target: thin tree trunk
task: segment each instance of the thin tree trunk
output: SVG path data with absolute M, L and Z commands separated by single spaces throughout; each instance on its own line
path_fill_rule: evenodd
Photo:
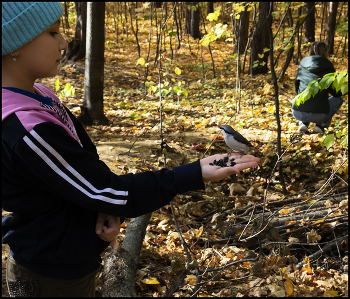
M 129 4 L 128 7 L 129 15 L 130 17 L 131 27 L 136 39 L 138 50 L 138 57 L 141 57 L 140 52 L 140 46 L 138 38 L 138 24 L 137 17 L 135 18 L 136 20 L 135 19 L 136 25 L 135 24 L 136 28 L 136 32 L 134 29 L 132 17 L 132 14 L 131 9 Z M 137 6 L 137 1 L 136 4 Z
M 150 54 L 150 50 L 152 34 L 152 29 L 153 13 L 153 2 L 151 2 L 151 22 L 149 35 L 149 39 L 148 52 L 146 61 L 145 76 L 145 82 L 146 82 L 148 75 L 149 58 Z M 147 95 L 147 88 L 145 85 L 145 92 Z
M 316 9 L 313 9 L 315 2 L 306 2 L 306 13 L 309 13 L 311 9 L 313 10 L 310 14 L 308 18 L 305 22 L 305 35 L 304 42 L 306 43 L 311 42 L 315 42 L 315 13 Z
M 188 8 L 188 6 L 189 6 L 191 2 L 185 2 L 185 15 L 186 19 L 185 28 L 185 34 L 190 34 L 191 32 L 191 9 Z
M 300 40 L 301 42 L 300 34 L 298 33 L 302 32 L 302 30 L 299 26 L 298 28 L 297 35 L 297 40 L 298 44 L 297 47 L 297 51 L 295 60 L 294 64 L 298 65 L 299 58 L 300 56 L 301 43 Z M 300 16 L 302 13 L 302 7 L 299 7 L 298 10 L 298 15 Z
M 237 96 L 238 88 L 240 77 L 240 53 L 239 49 L 238 47 L 237 55 L 237 64 L 236 81 L 235 99 L 236 105 L 236 110 L 235 119 L 236 117 L 236 116 L 239 112 L 240 108 L 237 100 Z M 238 30 L 237 45 L 239 48 L 240 42 L 240 30 Z M 240 25 L 242 21 L 240 17 Z M 242 26 L 238 26 L 240 27 Z
M 118 18 L 116 21 L 115 8 L 114 10 L 115 6 L 114 8 L 115 3 L 113 3 L 112 9 L 113 17 L 115 28 L 116 35 L 117 39 L 117 45 L 119 42 L 118 43 L 119 39 L 119 32 L 117 24 L 118 20 Z
M 326 43 L 328 47 L 328 52 L 330 55 L 334 53 L 334 34 L 336 27 L 336 19 L 339 2 L 330 2 L 330 6 L 328 22 L 327 29 L 327 36 Z
M 75 30 L 75 35 L 73 41 L 69 42 L 67 52 L 67 56 L 64 63 L 68 60 L 70 60 L 70 63 L 73 64 L 77 61 L 85 57 L 86 43 L 86 2 L 74 2 L 76 11 L 77 19 Z
M 128 3 L 124 2 L 124 10 L 125 22 L 126 34 L 128 39 L 128 32 L 127 17 L 127 12 L 126 8 L 127 4 Z
M 253 17 L 252 24 L 249 37 L 248 40 L 244 53 L 244 57 L 242 70 L 242 74 L 244 74 L 245 66 L 246 56 L 248 48 L 250 45 L 253 38 L 254 30 L 254 26 L 256 18 L 256 5 L 254 5 L 254 13 Z
M 245 7 L 245 10 L 240 13 L 239 30 L 239 40 L 240 40 L 238 44 L 239 53 L 242 54 L 243 54 L 248 40 L 249 26 L 249 19 L 250 11 L 247 10 L 247 4 Z
M 200 8 L 199 5 L 195 11 L 192 7 L 197 5 L 200 2 L 191 2 L 191 35 L 193 39 L 199 39 L 201 38 L 199 30 L 200 11 Z
M 180 38 L 180 42 L 182 39 L 182 31 L 181 16 L 181 12 L 182 2 L 181 4 L 181 8 L 178 4 L 177 8 L 179 19 L 178 17 L 179 22 L 179 26 Z
M 176 49 L 177 50 L 179 50 L 181 46 L 180 41 L 179 32 L 179 28 L 177 20 L 177 16 L 176 9 L 178 8 L 175 8 L 174 13 L 174 18 L 177 30 L 177 36 L 176 34 L 177 38 L 178 45 Z M 172 2 L 174 3 L 175 6 L 176 4 L 176 2 Z
M 282 69 L 281 73 L 278 79 L 279 81 L 282 80 L 283 77 L 285 72 L 289 65 L 289 64 L 293 57 L 294 47 L 294 46 L 290 48 L 284 65 Z M 298 20 L 295 27 L 293 36 L 290 39 L 290 40 L 285 46 L 289 43 L 294 44 L 295 36 L 296 38 L 296 33 L 303 23 L 304 22 L 306 21 L 309 15 L 309 13 L 304 19 L 301 23 L 300 20 Z M 289 20 L 290 24 L 293 24 L 292 17 L 290 9 L 288 12 Z M 277 62 L 280 56 L 283 51 L 282 51 L 281 50 L 276 59 Z M 276 61 L 275 64 L 277 64 Z M 315 10 L 315 5 L 314 8 Z
M 104 35 L 105 11 L 105 2 L 88 2 L 87 7 L 87 26 L 86 49 L 86 67 L 84 85 L 84 97 L 83 106 L 81 106 L 81 113 L 78 119 L 83 123 L 87 125 L 97 124 L 100 125 L 108 125 L 108 120 L 105 116 L 103 110 L 103 95 L 104 73 L 104 47 L 105 39 Z
M 65 18 L 66 27 L 69 31 L 69 27 L 68 12 L 68 7 L 67 2 L 64 2 Z
M 215 69 L 214 60 L 213 58 L 211 49 L 210 44 L 208 46 L 211 57 L 212 63 L 213 72 L 213 76 L 214 78 L 216 77 L 215 74 Z M 201 16 L 202 17 L 203 27 L 204 25 L 205 34 L 207 34 L 207 31 L 206 31 L 204 19 L 201 9 L 198 8 Z
M 232 32 L 233 36 L 232 41 L 232 47 L 233 47 L 236 41 L 236 37 L 235 28 L 234 24 L 235 24 L 234 14 L 233 12 L 232 5 L 230 5 L 231 13 L 230 13 L 232 25 Z
M 323 24 L 324 20 L 325 10 L 326 3 L 324 2 L 322 2 L 322 16 L 320 30 L 319 36 L 319 40 L 320 42 L 322 38 Z
M 207 14 L 212 13 L 214 13 L 214 8 L 213 4 L 215 3 L 208 1 L 207 4 Z
M 251 52 L 252 62 L 253 63 L 258 60 L 261 64 L 253 69 L 252 64 L 250 64 L 249 69 L 249 73 L 252 71 L 253 75 L 260 74 L 266 74 L 268 71 L 267 62 L 268 64 L 268 52 L 263 52 L 264 47 L 269 47 L 269 37 L 268 32 L 272 25 L 271 22 L 272 22 L 271 13 L 269 15 L 270 8 L 269 3 L 263 2 L 259 2 L 259 17 L 253 41 L 252 42 Z M 257 55 L 261 54 L 264 53 L 263 59 Z M 269 14 L 267 18 L 266 17 Z
M 156 34 L 157 38 L 157 42 L 156 53 L 154 64 L 155 65 L 157 64 L 157 60 L 159 55 L 159 44 L 161 32 L 159 32 L 158 27 L 158 20 L 157 15 L 157 11 L 155 8 L 155 27 L 157 28 L 157 32 Z
M 275 113 L 277 124 L 277 151 L 278 157 L 281 157 L 281 127 L 279 113 L 279 106 L 278 87 L 277 80 L 274 68 L 273 58 L 273 38 L 272 29 L 270 26 L 269 30 L 270 48 L 270 68 L 273 80 L 275 93 L 275 109 L 276 109 Z M 282 160 L 280 160 L 278 165 L 279 171 L 279 177 L 281 185 L 283 190 L 283 194 L 286 195 L 287 193 L 282 166 Z M 272 1 L 271 4 L 272 6 Z

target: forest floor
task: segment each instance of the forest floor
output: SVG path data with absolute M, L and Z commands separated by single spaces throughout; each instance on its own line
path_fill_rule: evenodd
M 221 137 L 210 146 L 215 137 L 221 136 L 217 125 L 230 124 L 263 153 L 260 166 L 215 183 L 206 184 L 205 191 L 176 196 L 174 203 L 176 216 L 185 240 L 191 249 L 192 254 L 204 268 L 218 267 L 245 258 L 259 246 L 257 239 L 251 239 L 247 242 L 238 241 L 238 236 L 246 237 L 254 230 L 250 227 L 244 232 L 244 226 L 240 226 L 230 235 L 229 229 L 235 221 L 244 223 L 242 210 L 247 210 L 262 203 L 267 186 L 266 203 L 285 202 L 303 203 L 311 205 L 324 196 L 331 197 L 322 205 L 328 209 L 337 208 L 330 212 L 335 218 L 332 223 L 316 224 L 308 218 L 301 225 L 293 216 L 304 215 L 303 210 L 287 204 L 268 209 L 277 212 L 276 217 L 286 217 L 285 225 L 298 224 L 307 228 L 293 235 L 292 231 L 301 226 L 292 226 L 283 231 L 285 236 L 279 236 L 278 240 L 282 242 L 306 242 L 313 226 L 314 239 L 310 242 L 329 242 L 329 227 L 333 228 L 342 223 L 347 215 L 348 150 L 339 142 L 348 125 L 348 96 L 344 97 L 345 102 L 333 119 L 332 124 L 325 134 L 296 134 L 298 125 L 292 114 L 290 100 L 295 97 L 294 82 L 297 65 L 291 63 L 279 87 L 280 114 L 282 133 L 283 171 L 288 195 L 283 195 L 278 170 L 274 168 L 277 160 L 277 125 L 275 116 L 273 83 L 270 74 L 251 77 L 245 73 L 241 79 L 240 113 L 235 113 L 236 101 L 235 60 L 231 61 L 228 70 L 225 58 L 232 56 L 233 47 L 230 43 L 216 42 L 211 44 L 217 73 L 213 79 L 211 67 L 207 67 L 206 74 L 201 73 L 201 56 L 197 41 L 190 40 L 192 51 L 190 55 L 187 38 L 175 55 L 175 63 L 170 60 L 171 52 L 167 43 L 161 72 L 163 82 L 168 81 L 169 86 L 182 86 L 188 91 L 188 97 L 172 95 L 162 96 L 163 124 L 163 136 L 167 143 L 181 153 L 181 157 L 171 155 L 167 160 L 167 168 L 171 168 L 201 158 L 206 150 L 210 147 L 206 155 L 229 152 Z M 115 41 L 115 33 L 107 32 L 109 41 L 105 54 L 104 112 L 110 123 L 106 126 L 85 126 L 86 130 L 96 146 L 101 159 L 118 175 L 160 169 L 164 166 L 160 146 L 159 96 L 145 92 L 144 81 L 145 67 L 137 63 L 138 59 L 134 36 L 122 34 L 118 45 Z M 348 296 L 347 260 L 347 237 L 334 248 L 300 269 L 294 266 L 318 250 L 318 246 L 294 245 L 293 253 L 283 254 L 281 247 L 264 251 L 259 261 L 238 263 L 220 271 L 208 272 L 202 277 L 203 287 L 200 291 L 199 296 L 308 296 Z M 152 214 L 142 249 L 136 279 L 138 296 L 161 296 L 178 279 L 186 261 L 186 257 L 177 233 L 169 205 L 165 206 Z M 59 72 L 58 77 L 39 80 L 55 91 L 57 82 L 60 87 L 56 93 L 62 97 L 62 102 L 78 117 L 82 105 L 84 77 L 72 65 L 65 65 Z M 173 296 L 188 296 L 192 294 L 196 278 L 188 271 L 184 282 Z M 8 296 L 5 275 L 8 246 L 2 244 L 2 296 Z M 346 70 L 349 61 L 346 56 L 330 58 L 337 71 Z M 147 81 L 159 82 L 159 69 L 151 63 Z M 327 150 L 323 142 L 328 134 L 336 135 L 335 143 Z M 117 239 L 121 245 L 129 220 L 127 218 Z M 229 211 L 220 223 L 214 216 L 222 211 Z M 208 50 L 203 48 L 204 61 L 211 64 Z M 102 271 L 98 281 L 97 291 L 101 292 L 103 278 Z M 217 211 L 205 218 L 205 223 L 196 219 L 214 210 Z M 148 39 L 146 27 L 141 32 L 141 40 Z M 75 90 L 75 95 L 65 96 L 72 86 Z M 300 139 L 290 146 L 291 141 L 296 135 Z M 149 43 L 142 43 L 142 48 L 145 53 Z M 151 46 L 151 55 L 154 59 L 155 48 Z M 175 67 L 181 69 L 181 74 L 175 74 Z M 78 61 L 77 65 L 84 67 L 84 61 Z M 338 238 L 344 235 L 337 230 Z M 308 53 L 303 49 L 303 58 Z M 176 261 L 180 261 L 179 266 L 175 267 Z M 284 61 L 283 53 L 279 61 Z

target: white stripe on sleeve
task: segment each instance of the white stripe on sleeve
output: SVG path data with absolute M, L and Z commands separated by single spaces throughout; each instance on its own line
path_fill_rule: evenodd
M 41 157 L 49 167 L 61 177 L 84 194 L 93 199 L 101 200 L 109 203 L 114 204 L 125 205 L 127 202 L 127 200 L 120 200 L 111 198 L 101 195 L 94 195 L 89 192 L 75 182 L 63 172 L 59 168 L 43 151 L 41 151 L 26 135 L 23 139 L 31 149 Z M 94 191 L 97 193 L 105 192 L 104 190 L 109 189 L 114 191 L 113 195 L 114 194 L 118 195 L 127 196 L 128 191 L 117 191 L 110 188 L 103 189 L 103 190 L 99 190 L 93 187 Z M 66 163 L 61 156 L 60 156 L 67 166 L 66 169 L 71 168 L 77 173 L 73 168 Z M 64 166 L 64 164 L 60 161 Z M 93 186 L 90 184 L 89 182 L 90 186 Z
M 60 154 L 56 151 L 45 141 L 38 135 L 38 133 L 33 130 L 29 132 L 35 139 L 53 155 L 55 156 L 66 169 L 80 181 L 89 188 L 96 193 L 107 192 L 108 194 L 108 192 L 115 195 L 124 196 L 128 196 L 128 191 L 121 191 L 115 190 L 111 188 L 107 188 L 100 190 L 91 185 L 92 184 L 83 177 L 72 167 L 68 164 Z

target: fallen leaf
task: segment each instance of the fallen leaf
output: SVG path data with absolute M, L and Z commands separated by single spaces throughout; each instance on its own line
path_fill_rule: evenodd
M 234 195 L 233 194 L 239 193 L 243 193 L 245 192 L 245 188 L 240 184 L 238 183 L 231 183 L 233 184 L 229 184 L 230 196 Z
M 306 233 L 307 237 L 307 243 L 313 243 L 318 241 L 321 240 L 322 237 L 319 235 L 317 233 L 313 228 L 311 231 Z
M 158 279 L 154 277 L 150 277 L 150 278 L 142 280 L 141 281 L 142 283 L 154 285 L 152 284 L 160 284 L 158 280 L 156 280 Z

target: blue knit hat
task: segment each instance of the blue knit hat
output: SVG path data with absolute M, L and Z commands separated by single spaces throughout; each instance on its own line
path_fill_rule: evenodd
M 52 25 L 62 16 L 63 12 L 62 4 L 59 2 L 2 2 L 2 55 L 5 55 L 16 50 L 35 38 Z

